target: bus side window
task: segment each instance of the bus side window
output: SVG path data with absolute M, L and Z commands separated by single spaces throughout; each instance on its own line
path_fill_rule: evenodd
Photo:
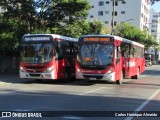
M 65 42 L 64 43 L 64 55 L 70 55 L 71 53 L 71 46 L 70 48 L 71 44 L 67 41 Z
M 129 57 L 129 46 L 127 45 L 125 46 L 124 57 Z
M 119 61 L 120 63 L 120 55 L 121 53 L 120 46 L 117 46 L 116 49 L 116 65 Z
M 118 45 L 117 50 L 117 51 L 116 54 L 117 52 L 116 58 L 119 59 L 120 59 L 120 47 Z
M 73 54 L 76 54 L 78 49 L 78 44 L 74 42 L 71 44 L 73 44 L 72 49 Z
M 56 52 L 56 58 L 59 59 L 63 59 L 63 46 L 62 42 L 58 42 L 60 43 L 57 43 Z
M 121 51 L 122 57 L 124 57 L 125 51 L 125 44 L 123 42 L 121 45 Z
M 135 51 L 134 46 L 130 46 L 130 57 L 133 57 L 131 58 L 135 57 Z

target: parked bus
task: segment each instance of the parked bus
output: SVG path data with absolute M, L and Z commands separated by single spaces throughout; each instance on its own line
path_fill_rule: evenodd
M 43 79 L 49 79 L 56 80 L 61 79 L 70 80 L 71 77 L 75 76 L 75 70 L 73 66 L 74 66 L 75 60 L 75 52 L 78 39 L 73 38 L 54 34 L 27 34 L 22 37 L 21 43 L 20 62 L 20 68 L 19 72 L 20 74 L 20 78 L 24 78 Z
M 123 78 L 127 78 L 130 77 L 133 79 L 138 79 L 140 74 L 145 70 L 145 64 L 144 49 L 144 45 L 141 44 L 127 39 L 116 36 L 108 35 L 87 35 L 85 36 L 81 36 L 78 41 L 78 46 L 77 55 L 75 63 L 76 77 L 78 79 L 101 80 L 108 81 L 113 81 L 117 83 L 118 84 L 122 84 L 122 82 Z

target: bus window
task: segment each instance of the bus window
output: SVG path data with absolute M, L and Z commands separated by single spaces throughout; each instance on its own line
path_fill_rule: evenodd
M 127 57 L 128 59 L 129 55 L 129 45 L 126 45 L 125 48 L 124 53 L 124 57 Z
M 56 58 L 59 59 L 63 59 L 63 45 L 60 41 L 57 45 L 56 54 Z

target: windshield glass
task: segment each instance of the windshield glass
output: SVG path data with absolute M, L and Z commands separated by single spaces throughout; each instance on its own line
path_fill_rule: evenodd
M 42 63 L 46 63 L 51 61 L 53 56 L 53 45 L 51 44 L 47 44 L 41 43 L 43 44 L 22 44 L 21 49 L 21 61 L 23 61 L 25 63 L 31 63 L 35 64 Z
M 82 65 L 106 65 L 111 64 L 113 60 L 113 56 L 114 46 L 110 44 L 106 44 L 90 43 L 86 43 L 84 44 L 80 44 L 78 48 L 78 62 Z

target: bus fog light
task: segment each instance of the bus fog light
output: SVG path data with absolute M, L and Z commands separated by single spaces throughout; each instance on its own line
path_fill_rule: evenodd
M 51 75 L 49 74 L 45 74 L 45 77 L 51 77 Z

